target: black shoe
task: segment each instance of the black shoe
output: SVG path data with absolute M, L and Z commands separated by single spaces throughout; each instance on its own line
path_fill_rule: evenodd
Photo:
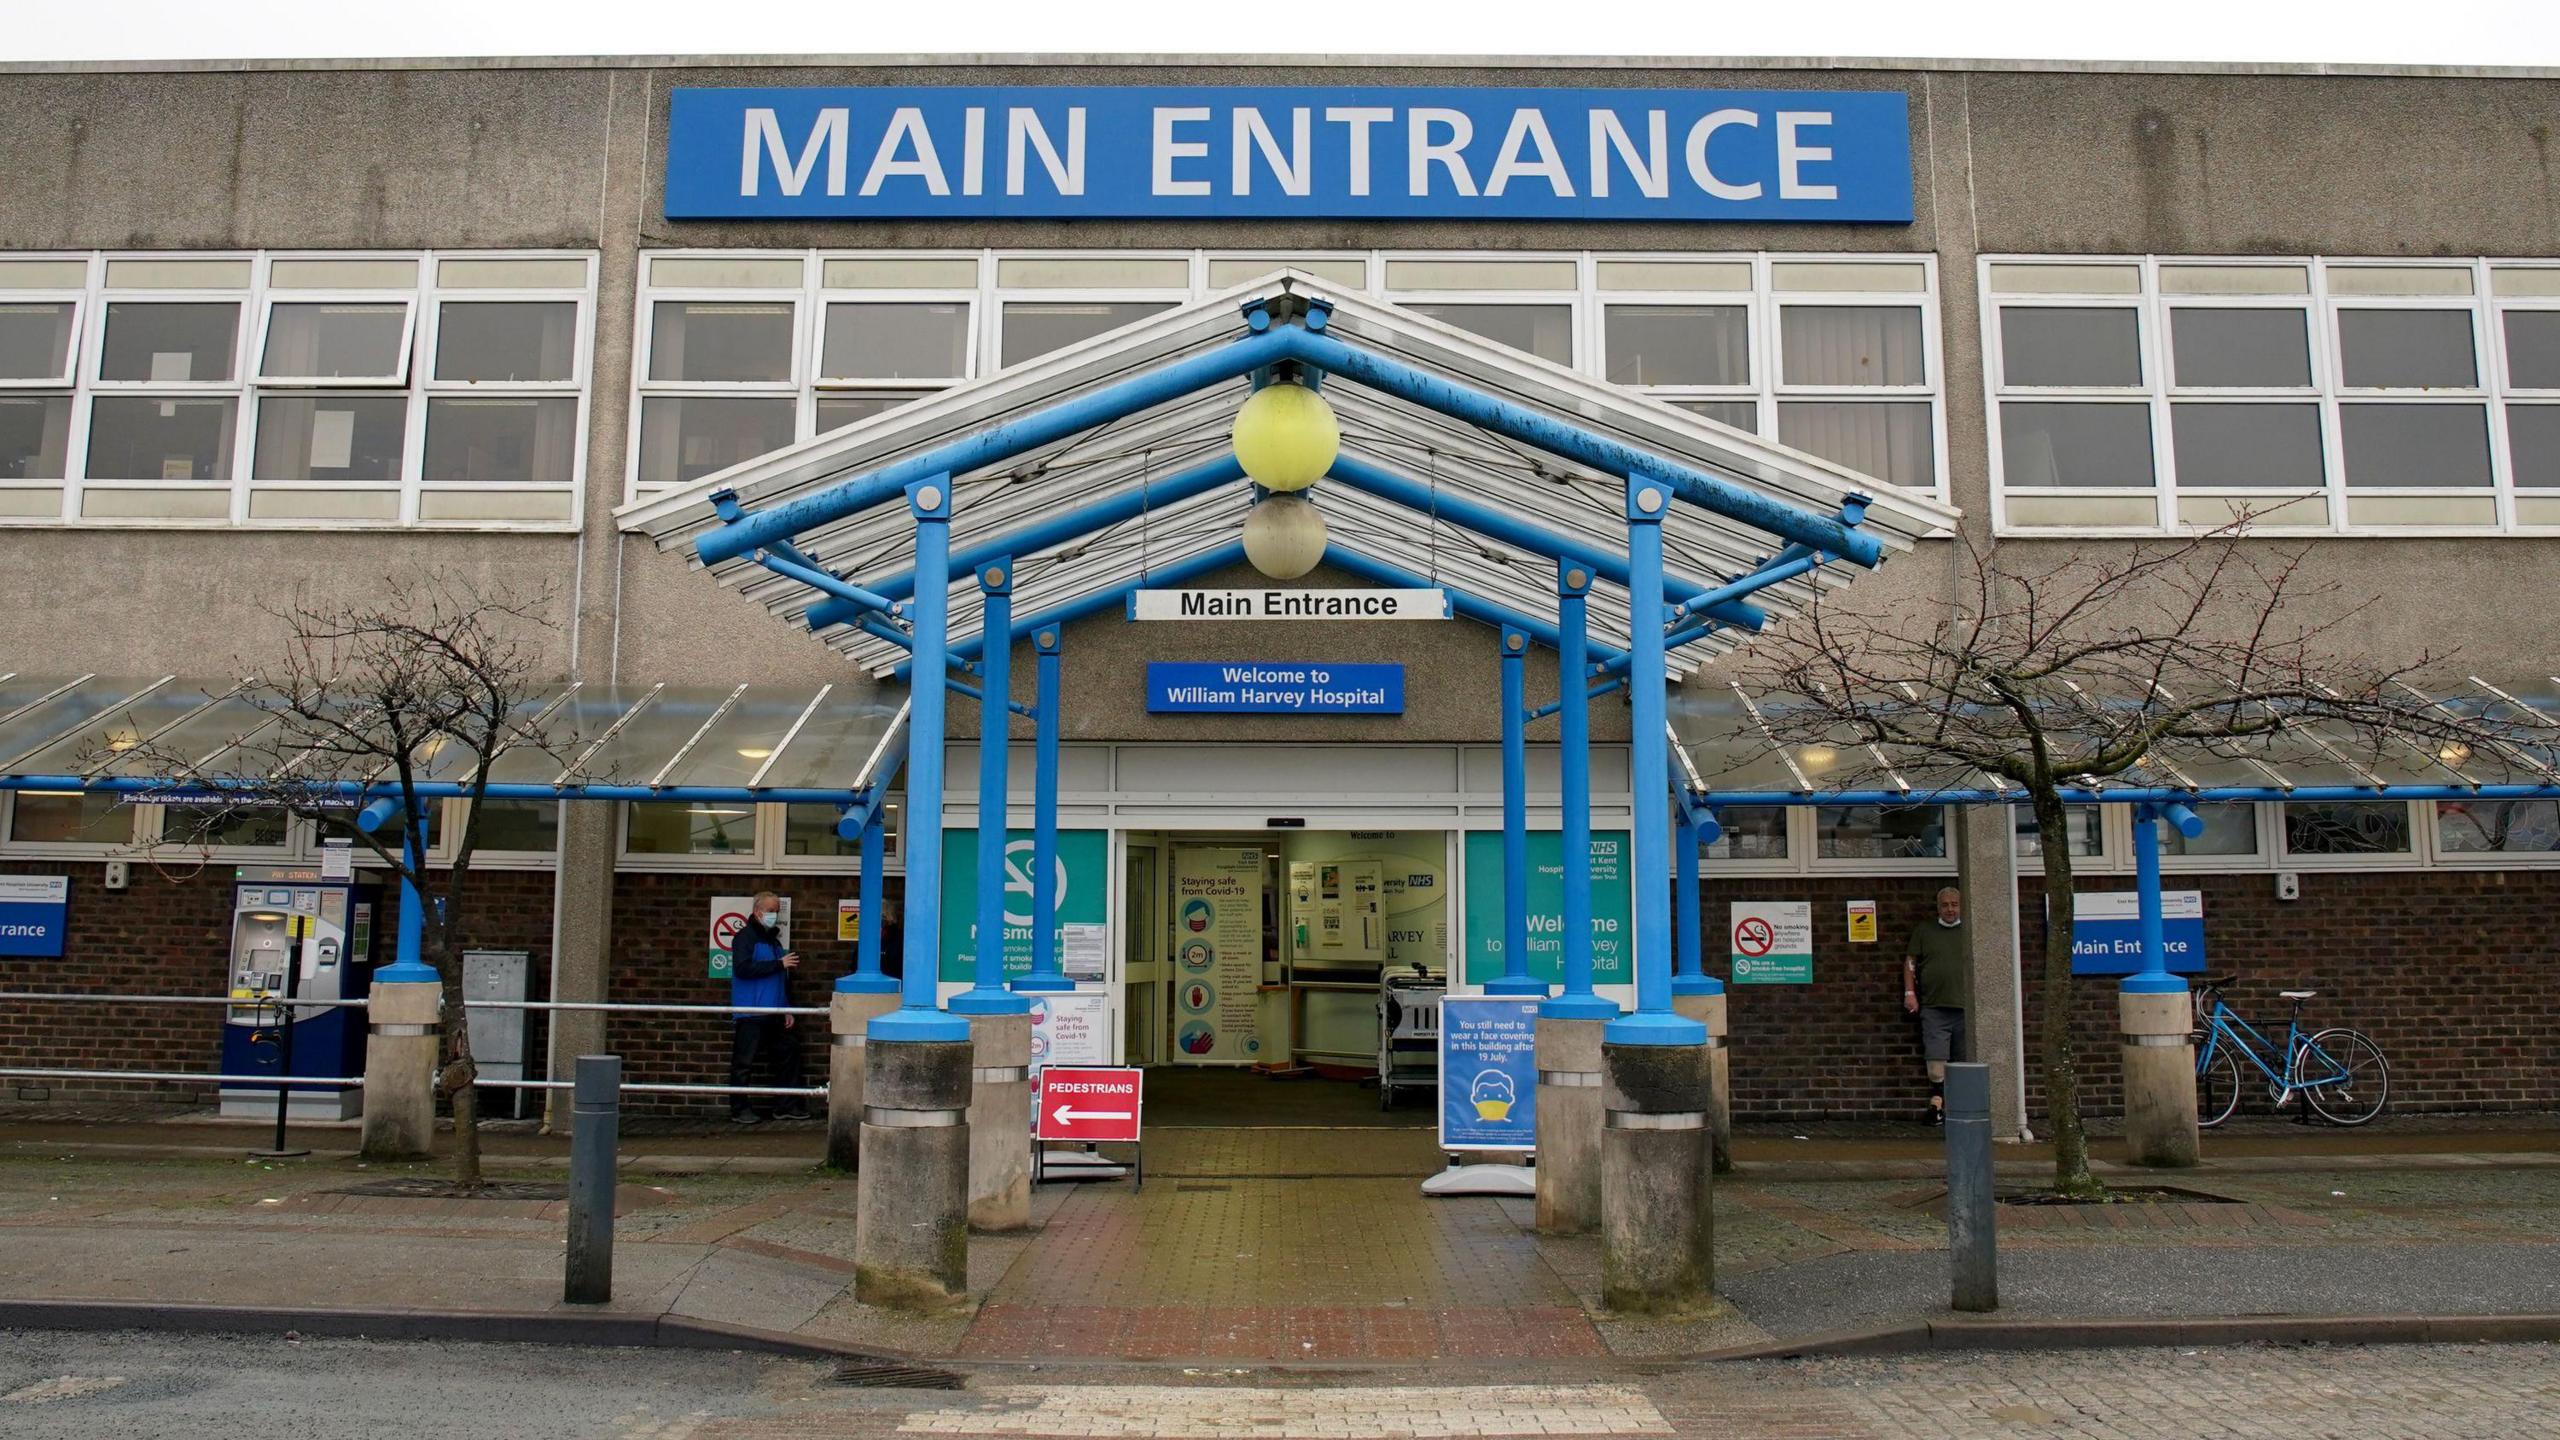
M 1928 1117 L 1925 1123 L 1933 1127 L 1942 1127 L 1945 1122 L 1945 1115 L 1943 1110 L 1933 1106 L 1928 1113 Z
M 730 1123 L 741 1126 L 752 1126 L 764 1123 L 764 1116 L 752 1111 L 738 1111 L 730 1114 Z
M 798 1121 L 807 1121 L 815 1118 L 812 1111 L 803 1106 L 778 1111 L 771 1117 L 777 1120 Z

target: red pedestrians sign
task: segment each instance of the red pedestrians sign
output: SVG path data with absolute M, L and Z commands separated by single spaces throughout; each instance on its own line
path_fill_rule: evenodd
M 1142 1073 L 1134 1068 L 1069 1068 L 1052 1066 L 1040 1070 L 1037 1104 L 1037 1136 L 1040 1140 L 1133 1143 L 1139 1141 L 1142 1091 Z

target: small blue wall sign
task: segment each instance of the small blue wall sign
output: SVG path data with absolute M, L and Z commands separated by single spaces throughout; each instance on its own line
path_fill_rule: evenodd
M 2077 975 L 2128 975 L 2143 969 L 2137 892 L 2082 893 L 2075 896 L 2073 935 L 2073 973 Z M 2172 973 L 2199 973 L 2206 967 L 2201 891 L 2162 892 L 2165 968 Z
M 59 876 L 0 876 L 0 957 L 60 957 L 63 953 L 66 922 L 68 877 Z
M 1451 997 L 1441 1005 L 1441 1087 L 1440 1143 L 1444 1150 L 1535 1150 L 1536 1133 L 1534 1100 L 1536 1091 L 1535 1024 L 1538 1000 L 1512 997 Z
M 1147 667 L 1147 707 L 1150 713 L 1313 714 L 1402 714 L 1404 710 L 1404 665 L 1393 663 L 1242 662 L 1150 662 Z
M 1901 91 L 1327 87 L 677 87 L 670 95 L 664 211 L 669 219 L 1021 217 L 1911 222 L 1914 208 L 1907 98 Z

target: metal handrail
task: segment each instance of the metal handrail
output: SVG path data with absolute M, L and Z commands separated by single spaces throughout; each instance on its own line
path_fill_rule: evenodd
M 668 1004 L 625 1002 L 588 1002 L 477 1000 L 463 1001 L 465 1009 L 561 1010 L 589 1012 L 720 1013 L 732 1015 L 799 1015 L 824 1016 L 831 1013 L 827 1007 L 758 1007 L 723 1004 Z
M 102 1071 L 83 1070 L 0 1067 L 0 1077 L 23 1078 L 94 1079 L 218 1083 L 256 1086 L 261 1089 L 283 1089 L 301 1086 L 361 1088 L 367 1083 L 362 1078 L 261 1075 L 241 1075 L 195 1072 Z
M 663 1083 L 623 1083 L 617 1089 L 630 1093 L 755 1095 L 801 1097 L 823 1096 L 829 1093 L 826 1086 L 794 1088 Z M 475 1079 L 474 1086 L 498 1089 L 560 1090 L 573 1088 L 573 1082 L 550 1080 L 499 1080 Z
M 363 998 L 335 999 L 287 997 L 279 992 L 263 991 L 244 996 L 223 997 L 176 996 L 73 992 L 0 991 L 0 1000 L 67 1001 L 144 1004 L 194 1004 L 239 1007 L 262 1006 L 274 1008 L 367 1008 L 370 1000 Z

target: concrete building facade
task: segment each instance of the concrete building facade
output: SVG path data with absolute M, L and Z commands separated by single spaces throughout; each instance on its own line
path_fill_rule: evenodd
M 778 447 L 1291 264 L 1956 505 L 1965 539 L 2041 554 L 2124 546 L 2268 509 L 2267 545 L 2298 545 L 2364 651 L 2560 685 L 2546 617 L 2560 553 L 2560 198 L 2551 176 L 2554 74 L 1778 62 L 1545 64 L 1099 59 L 1005 63 L 556 61 L 0 68 L 0 558 L 14 603 L 0 613 L 0 670 L 31 676 L 213 674 L 265 663 L 284 639 L 279 607 L 342 605 L 428 572 L 539 600 L 550 668 L 591 685 L 825 684 L 844 662 L 634 537 L 615 513 Z M 672 93 L 738 87 L 1217 87 L 1239 85 L 1891 93 L 1907 105 L 1908 222 L 1205 218 L 669 218 Z M 2560 1104 L 2560 1007 L 2548 999 L 2560 849 L 2551 803 L 2233 807 L 2172 869 L 2206 893 L 2209 943 L 2252 1001 L 2309 982 L 2384 1042 L 2407 1106 L 2512 1109 Z M 1108 834 L 1112 967 L 1152 964 L 1129 853 L 1299 817 L 1317 832 L 1446 836 L 1447 872 L 1496 811 L 1497 654 L 1474 623 L 1311 626 L 1288 637 L 1299 657 L 1405 665 L 1404 714 L 1343 719 L 1154 715 L 1143 704 L 1148 660 L 1273 658 L 1270 633 L 1243 623 L 1148 627 L 1097 616 L 1070 627 L 1068 823 Z M 1818 926 L 1814 984 L 1748 989 L 1733 1001 L 1735 1109 L 1745 1117 L 1911 1115 L 1925 1091 L 1896 986 L 1900 939 L 1954 878 L 1975 897 L 1977 975 L 2002 974 L 2042 933 L 2034 864 L 2004 817 L 1804 811 L 1738 819 L 1706 862 L 1706 900 L 1812 899 Z M 700 933 L 711 897 L 779 888 L 810 918 L 851 892 L 853 859 L 818 806 L 702 818 L 524 805 L 509 812 L 473 943 L 528 950 L 539 994 L 711 1002 Z M 9 804 L 0 871 L 73 877 L 69 957 L 25 973 L 75 988 L 202 992 L 219 981 L 228 866 L 310 852 L 300 828 L 246 829 L 212 852 L 161 843 L 157 809 L 21 794 Z M 0 1045 L 29 1065 L 203 1061 L 205 1033 L 107 1022 L 0 1016 Z M 2035 1105 L 2033 979 L 1977 999 L 1976 1050 L 2016 1077 L 2004 1119 Z M 710 1080 L 724 1046 L 694 1021 L 613 1026 L 635 1073 Z M 1860 583 L 1861 606 L 1954 604 L 1960 552 L 1938 541 Z M 2074 827 L 2096 890 L 2130 886 L 2128 818 L 2095 806 Z M 1130 1005 L 1113 1022 L 1132 1058 L 1161 1057 L 1161 1014 Z M 604 1041 L 588 1019 L 537 1032 L 537 1060 Z M 1883 943 L 1849 943 L 1843 901 L 1879 902 Z M 1600 826 L 1627 815 L 1624 761 L 1599 784 Z M 975 819 L 965 745 L 949 782 L 958 824 Z M 2098 1055 L 2112 1024 L 2095 994 L 2081 1020 Z M 1594 738 L 1624 742 L 1625 711 L 1604 704 Z M 1464 917 L 1444 912 L 1431 945 L 1456 953 Z M 849 946 L 815 939 L 813 968 L 842 969 Z M 1538 655 L 1529 692 L 1554 694 L 1552 655 Z M 134 861 L 129 889 L 99 884 L 113 858 Z M 1296 1019 L 1298 1042 L 1350 1015 Z

